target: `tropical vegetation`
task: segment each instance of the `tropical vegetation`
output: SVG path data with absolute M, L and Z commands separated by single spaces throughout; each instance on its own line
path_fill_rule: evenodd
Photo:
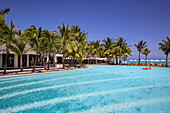
M 139 54 L 138 57 L 138 65 L 140 65 L 140 55 L 143 49 L 145 49 L 147 47 L 146 43 L 148 42 L 142 40 L 140 41 L 136 44 L 133 45 L 136 47 Z
M 147 64 L 147 62 L 148 58 L 147 60 L 148 54 L 152 51 L 147 48 L 144 49 L 142 49 L 142 54 L 144 54 L 146 58 L 145 60 L 146 60 L 145 64 Z
M 164 53 L 166 56 L 166 66 L 168 66 L 168 58 L 170 51 L 170 38 L 168 37 L 165 38 L 168 40 L 162 40 L 162 42 L 158 44 L 160 45 L 159 49 L 164 52 Z
M 23 56 L 29 51 L 34 51 L 35 55 L 32 72 L 34 72 L 37 66 L 42 66 L 46 69 L 50 69 L 51 62 L 53 62 L 53 66 L 55 66 L 57 62 L 56 59 L 56 54 L 62 54 L 63 56 L 62 60 L 63 68 L 73 66 L 75 67 L 79 65 L 80 67 L 83 66 L 83 62 L 85 59 L 92 58 L 94 59 L 94 63 L 97 64 L 97 58 L 107 58 L 107 63 L 113 63 L 114 60 L 116 64 L 122 64 L 121 60 L 122 61 L 126 62 L 128 56 L 131 56 L 132 54 L 131 46 L 127 44 L 127 40 L 121 37 L 115 39 L 107 37 L 102 40 L 88 41 L 87 38 L 88 33 L 84 31 L 78 26 L 70 26 L 63 23 L 62 26 L 57 26 L 55 31 L 50 31 L 46 29 L 42 29 L 42 27 L 37 28 L 37 27 L 33 25 L 23 31 L 17 30 L 20 28 L 16 28 L 12 21 L 9 26 L 6 21 L 6 16 L 10 11 L 10 9 L 5 9 L 0 11 L 0 45 L 5 45 L 6 49 L 6 53 L 4 69 L 4 75 L 6 72 L 8 55 L 10 51 L 15 53 L 20 56 L 20 67 L 23 72 Z M 140 57 L 141 53 L 145 55 L 147 61 L 148 54 L 152 51 L 147 48 L 146 41 L 141 40 L 136 44 L 134 45 L 139 53 L 138 62 L 140 66 Z M 159 49 L 163 51 L 166 56 L 166 65 L 168 65 L 168 56 L 170 52 L 170 40 L 167 36 L 166 40 L 162 40 L 162 43 L 159 43 L 160 47 Z M 66 62 L 67 59 L 70 62 Z M 88 62 L 89 64 L 89 59 Z

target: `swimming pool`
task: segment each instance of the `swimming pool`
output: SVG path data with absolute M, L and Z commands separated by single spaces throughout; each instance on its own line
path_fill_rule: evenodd
M 142 66 L 126 66 L 92 65 L 91 68 L 76 70 L 64 71 L 48 73 L 40 74 L 36 74 L 20 76 L 10 77 L 0 77 L 0 113 L 16 112 L 29 113 L 41 112 L 42 113 L 69 113 L 67 112 L 76 113 L 114 113 L 170 113 L 170 68 L 155 67 L 151 70 L 142 70 Z

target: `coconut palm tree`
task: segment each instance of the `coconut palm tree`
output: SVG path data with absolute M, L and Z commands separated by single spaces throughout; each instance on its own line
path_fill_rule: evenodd
M 128 40 L 123 39 L 125 38 L 120 37 L 114 40 L 116 41 L 115 44 L 115 55 L 114 55 L 116 59 L 116 64 L 118 64 L 118 58 L 121 58 L 124 54 L 124 49 L 129 46 L 127 45 L 126 41 Z
M 87 45 L 88 44 L 85 43 L 81 44 L 81 46 L 79 46 L 79 49 L 77 57 L 80 62 L 80 66 L 82 66 L 82 60 L 83 62 L 86 57 L 87 59 L 86 49 Z
M 138 53 L 139 51 L 138 61 L 138 65 L 140 65 L 140 54 L 142 50 L 143 49 L 148 46 L 145 44 L 148 42 L 145 42 L 142 40 L 137 43 L 139 44 L 134 44 L 137 49 Z
M 41 62 L 44 67 L 44 69 L 46 69 L 46 65 L 47 61 L 44 59 L 47 57 L 48 49 L 48 45 L 47 41 L 48 39 L 46 37 L 42 36 L 42 38 L 40 40 L 40 44 L 39 51 L 41 58 Z
M 76 59 L 80 60 L 78 59 L 81 59 L 78 57 L 82 57 L 83 59 L 83 55 L 87 53 L 86 52 L 82 53 L 80 52 L 82 52 L 82 48 L 87 49 L 83 47 L 86 47 L 82 45 L 86 45 L 87 41 L 85 40 L 87 39 L 86 36 L 88 34 L 83 31 L 81 31 L 81 29 L 77 26 L 72 26 L 70 30 L 71 34 L 70 38 L 71 42 L 70 40 L 69 43 L 67 45 L 67 50 L 69 54 L 68 55 L 71 59 L 72 57 L 74 64 L 73 62 L 74 66 L 76 66 L 75 63 Z
M 9 53 L 10 53 L 9 49 L 11 45 L 12 41 L 13 42 L 15 35 L 16 33 L 17 35 L 17 29 L 15 29 L 15 27 L 12 21 L 11 22 L 10 26 L 7 25 L 7 23 L 3 24 L 3 26 L 1 28 L 0 32 L 1 36 L 0 34 L 0 40 L 1 44 L 5 44 L 6 50 L 5 63 L 4 70 L 4 74 L 6 74 L 7 62 Z
M 107 37 L 103 40 L 104 44 L 104 45 L 106 49 L 110 49 L 112 45 L 113 42 L 114 44 L 114 39 L 109 37 Z
M 0 11 L 0 45 L 1 45 L 5 44 L 6 48 L 5 64 L 4 69 L 4 74 L 6 74 L 7 62 L 9 51 L 9 47 L 11 44 L 16 33 L 16 29 L 14 29 L 15 27 L 12 21 L 11 21 L 10 25 L 7 24 L 5 20 L 6 19 L 5 16 L 6 14 L 10 13 L 10 8 L 7 8 Z
M 38 55 L 40 44 L 40 39 L 42 34 L 42 30 L 40 26 L 38 29 L 33 25 L 32 26 L 24 31 L 24 32 L 27 36 L 28 38 L 29 36 L 29 43 L 32 48 L 36 51 L 36 56 L 34 62 L 32 73 L 33 72 L 35 71 L 35 69 L 38 59 Z
M 166 37 L 167 41 L 163 40 L 162 39 L 162 43 L 159 43 L 160 47 L 159 46 L 159 50 L 162 50 L 166 56 L 166 66 L 168 66 L 168 56 L 170 52 L 170 38 L 168 37 Z
M 92 42 L 93 48 L 94 49 L 94 53 L 92 54 L 99 56 L 99 51 L 101 47 L 100 40 L 96 40 L 95 42 Z M 96 60 L 96 65 L 97 63 L 97 58 Z
M 98 54 L 100 58 L 104 58 L 105 57 L 104 50 L 105 49 L 104 46 L 101 45 L 98 50 Z
M 113 38 L 106 37 L 103 41 L 102 39 L 103 42 L 102 47 L 103 45 L 105 49 L 105 53 L 104 51 L 106 57 L 107 57 L 108 62 L 110 62 L 112 57 L 113 57 L 114 53 L 113 48 L 114 50 L 115 45 L 114 40 Z
M 152 51 L 147 48 L 144 49 L 142 49 L 142 54 L 144 54 L 146 58 L 146 60 L 145 64 L 147 64 L 147 57 L 150 52 Z
M 88 58 L 93 57 L 93 56 L 95 52 L 94 49 L 95 51 L 94 46 L 94 44 L 93 46 L 92 41 L 87 41 L 86 53 Z M 87 63 L 90 64 L 90 59 L 88 59 Z
M 128 40 L 123 39 L 125 38 L 120 37 L 116 39 L 116 49 L 118 46 L 119 50 L 118 48 L 119 52 L 118 50 L 119 55 L 118 53 L 119 58 L 122 58 L 125 62 L 126 60 L 129 54 L 130 56 L 132 52 L 132 51 L 129 47 L 131 46 L 129 45 L 128 45 L 126 41 Z
M 122 49 L 124 50 L 122 59 L 125 61 L 127 61 L 127 58 L 129 55 L 132 56 L 132 50 L 127 46 Z
M 121 63 L 119 62 L 119 58 L 121 58 L 122 54 L 122 47 L 121 49 L 118 45 L 117 47 L 115 43 L 114 46 L 112 50 L 112 54 L 115 59 L 116 57 L 116 64 L 117 64 Z
M 70 30 L 68 29 L 68 25 L 65 25 L 63 22 L 62 27 L 58 26 L 57 27 L 59 30 L 59 34 L 60 40 L 62 43 L 62 50 L 61 48 L 63 56 L 62 60 L 63 64 L 63 68 L 65 68 L 65 58 L 67 49 L 67 45 L 69 41 L 70 37 Z
M 70 41 L 67 46 L 67 55 L 70 59 L 71 57 L 72 63 L 72 65 L 75 66 L 77 65 L 75 63 L 77 62 L 75 62 L 78 55 L 78 43 L 75 39 L 75 41 Z
M 10 46 L 10 50 L 20 56 L 20 63 L 21 73 L 23 70 L 23 66 L 22 61 L 23 63 L 22 58 L 23 60 L 23 55 L 27 53 L 30 49 L 31 48 L 26 48 L 27 43 L 26 40 L 27 39 L 23 39 L 25 38 L 21 36 L 23 35 L 19 35 L 22 37 L 18 37 L 20 38 L 14 40 L 12 45 Z
M 58 48 L 57 43 L 57 39 L 56 34 L 57 32 L 45 30 L 42 31 L 42 36 L 40 40 L 41 44 L 40 45 L 40 49 L 41 47 L 40 51 L 46 52 L 47 55 L 48 53 L 48 62 L 47 60 L 48 64 L 48 68 L 47 68 L 49 71 L 49 65 L 51 60 L 54 59 L 52 54 L 55 54 L 57 52 Z
M 82 65 L 82 61 L 84 61 L 85 57 L 86 59 L 88 54 L 86 52 L 87 45 L 87 41 L 86 38 L 87 40 L 86 36 L 87 38 L 87 33 L 81 32 L 79 36 L 80 41 L 78 41 L 78 60 L 80 61 L 81 67 Z
M 4 24 L 6 24 L 5 18 L 6 20 L 5 15 L 9 13 L 10 13 L 10 8 L 5 8 L 7 9 L 0 10 L 0 30 L 2 26 L 3 28 Z

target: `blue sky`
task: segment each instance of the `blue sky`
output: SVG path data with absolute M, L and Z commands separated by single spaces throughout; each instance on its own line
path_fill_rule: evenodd
M 0 9 L 7 8 L 11 8 L 11 13 L 7 17 L 7 21 L 13 20 L 13 21 L 16 26 L 20 25 L 20 29 L 23 30 L 33 25 L 40 27 L 40 26 L 44 29 L 53 30 L 57 30 L 56 26 L 63 24 L 61 23 L 69 24 L 69 26 L 76 25 L 80 26 L 82 30 L 88 31 L 88 40 L 94 41 L 97 40 L 102 40 L 107 37 L 115 38 L 122 37 L 127 39 L 128 44 L 132 45 L 131 49 L 133 50 L 133 56 L 129 59 L 137 59 L 138 53 L 134 47 L 134 43 L 138 43 L 139 40 L 147 41 L 148 47 L 152 52 L 148 55 L 149 59 L 164 59 L 165 57 L 162 51 L 158 51 L 159 45 L 157 44 L 166 37 L 170 37 L 170 0 L 1 0 Z M 142 55 L 142 59 L 144 59 L 144 55 Z

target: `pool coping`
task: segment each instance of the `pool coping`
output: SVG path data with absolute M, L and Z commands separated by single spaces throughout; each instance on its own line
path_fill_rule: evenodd
M 85 66 L 80 68 L 74 68 L 76 67 L 72 68 L 74 67 L 63 69 L 59 69 L 57 68 L 48 70 L 42 69 L 44 70 L 37 70 L 34 72 L 30 71 L 18 72 L 9 73 L 4 75 L 4 74 L 1 75 L 0 73 L 0 78 L 6 77 L 21 76 L 28 75 L 37 74 L 50 73 L 64 71 L 78 70 L 81 69 L 91 68 L 91 66 Z

